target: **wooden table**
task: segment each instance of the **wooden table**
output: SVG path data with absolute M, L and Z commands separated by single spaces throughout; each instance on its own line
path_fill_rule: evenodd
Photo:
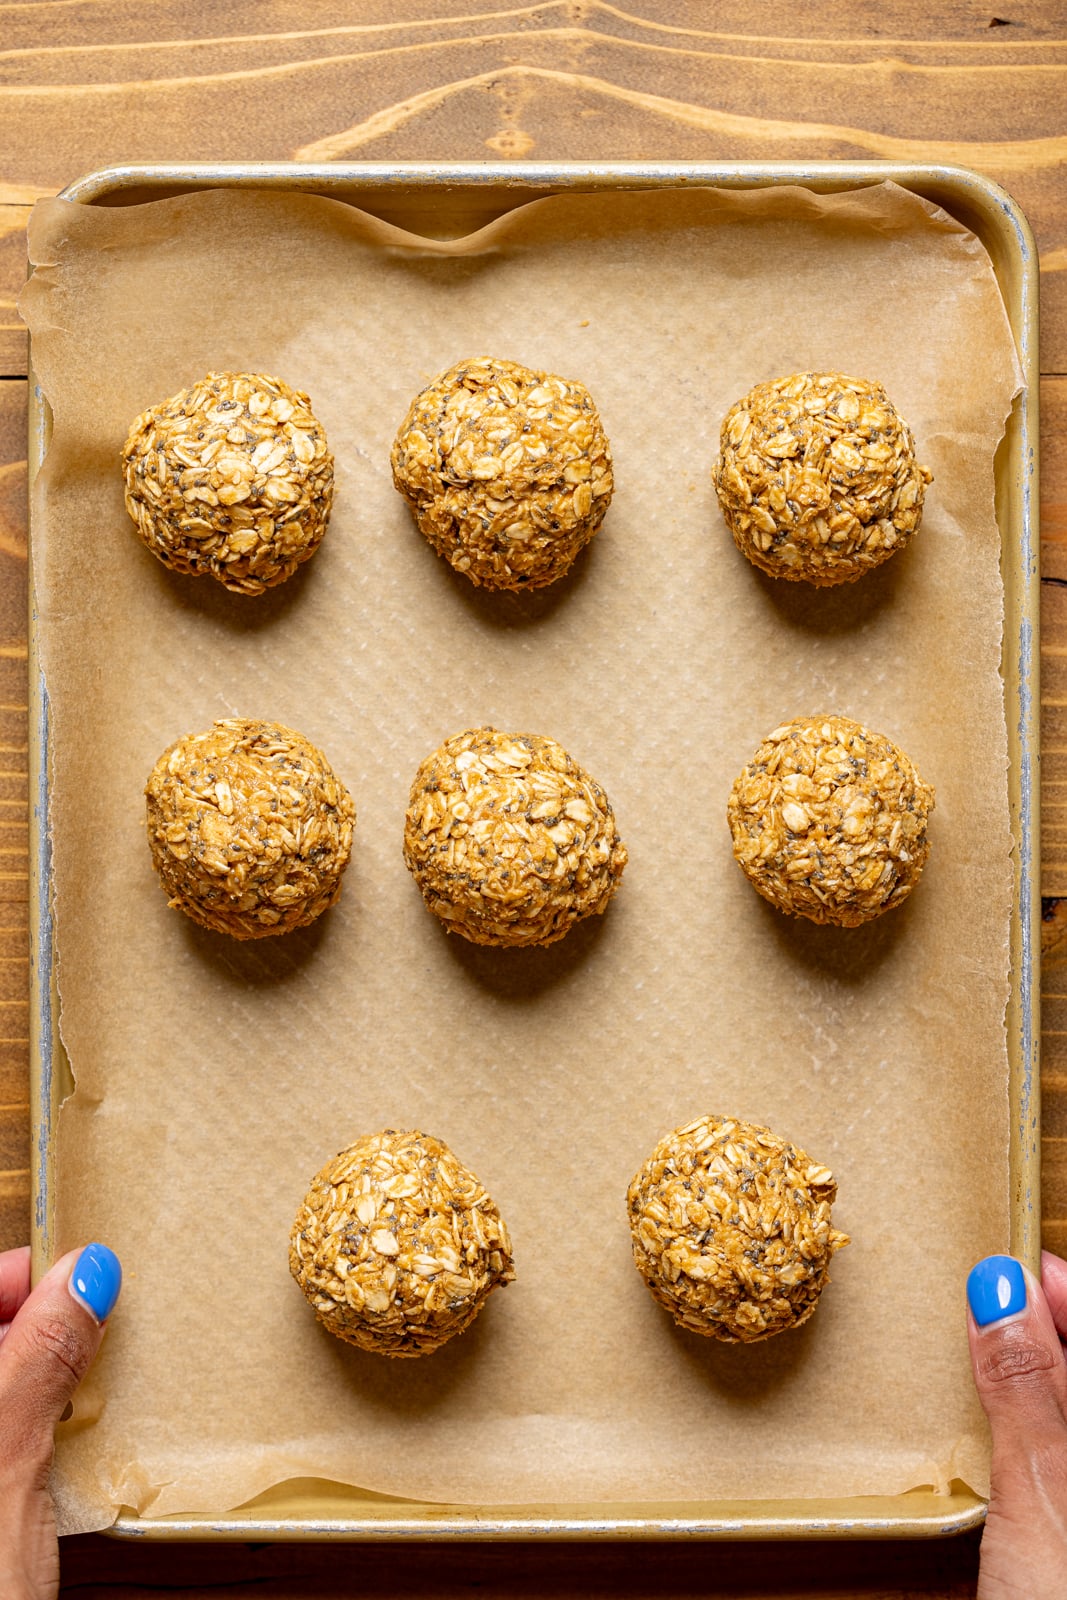
M 713 8 L 677 0 L 635 0 L 631 13 L 597 0 L 565 0 L 498 10 L 479 0 L 452 9 L 435 0 L 376 0 L 301 7 L 295 0 L 158 0 L 135 6 L 128 0 L 0 0 L 0 357 L 0 1249 L 26 1240 L 30 1195 L 27 1014 L 26 343 L 13 303 L 25 271 L 24 229 L 31 204 L 86 171 L 121 160 L 242 159 L 894 159 L 970 165 L 1002 184 L 1025 208 L 1037 238 L 1042 270 L 1042 889 L 1045 909 L 1042 1082 L 1044 1243 L 1067 1255 L 1067 446 L 1062 438 L 1067 417 L 1067 13 L 1054 4 L 1004 0 L 1004 16 L 973 0 L 933 9 L 910 0 L 844 7 L 832 0 L 811 0 L 782 14 L 782 32 L 758 34 L 772 14 L 746 0 L 719 0 Z M 441 1547 L 383 1551 L 305 1547 L 139 1547 L 89 1536 L 64 1545 L 64 1590 L 86 1596 L 254 1592 L 273 1597 L 506 1594 L 827 1597 L 964 1596 L 974 1594 L 978 1540 L 916 1545 L 649 1547 Z

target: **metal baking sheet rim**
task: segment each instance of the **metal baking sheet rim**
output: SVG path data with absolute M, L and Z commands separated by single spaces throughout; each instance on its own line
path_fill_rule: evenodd
M 89 174 L 64 189 L 62 197 L 84 204 L 130 204 L 201 188 L 225 186 L 312 191 L 353 203 L 397 221 L 423 197 L 432 195 L 434 220 L 455 216 L 463 231 L 532 197 L 568 190 L 634 189 L 683 185 L 741 188 L 797 184 L 821 192 L 854 189 L 889 179 L 942 206 L 976 232 L 991 256 L 1019 350 L 1024 380 L 995 463 L 996 497 L 1006 601 L 1002 661 L 1009 744 L 1009 802 L 1014 845 L 1015 900 L 1010 937 L 1011 989 L 1006 1015 L 1009 1063 L 1011 1251 L 1036 1268 L 1040 1253 L 1039 1000 L 1039 618 L 1037 253 L 1027 221 L 1009 194 L 976 172 L 957 167 L 887 163 L 566 163 L 124 164 Z M 986 1503 L 960 1483 L 946 1496 L 918 1490 L 900 1496 L 812 1501 L 703 1502 L 698 1504 L 468 1507 L 369 1499 L 346 1486 L 310 1480 L 277 1488 L 221 1518 L 205 1514 L 154 1518 L 121 1513 L 110 1531 L 118 1537 L 161 1540 L 539 1540 L 937 1537 L 961 1532 L 983 1521 Z M 73 1079 L 59 1035 L 53 956 L 48 818 L 48 697 L 39 662 L 37 616 L 31 564 L 29 638 L 30 782 L 30 1020 L 33 1224 L 34 1275 L 52 1258 L 54 1121 Z M 31 487 L 50 438 L 51 415 L 33 373 L 31 349 L 29 467 Z

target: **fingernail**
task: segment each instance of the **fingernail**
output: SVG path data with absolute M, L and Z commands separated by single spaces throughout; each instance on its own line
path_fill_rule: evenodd
M 976 1324 L 983 1328 L 1017 1314 L 1025 1309 L 1027 1302 L 1025 1278 L 1020 1264 L 1010 1256 L 997 1255 L 984 1258 L 972 1269 L 967 1281 L 967 1297 Z
M 98 1323 L 104 1323 L 116 1303 L 122 1283 L 122 1269 L 118 1258 L 112 1250 L 97 1241 L 85 1247 L 74 1266 L 69 1284 L 70 1292 L 93 1316 Z

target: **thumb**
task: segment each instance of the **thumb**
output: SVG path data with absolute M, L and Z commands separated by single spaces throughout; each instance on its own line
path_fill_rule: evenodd
M 112 1250 L 95 1242 L 58 1260 L 32 1291 L 10 1323 L 0 1347 L 0 1456 L 46 1468 L 52 1457 L 54 1429 L 93 1360 L 102 1341 L 105 1321 L 117 1299 L 121 1283 L 121 1265 Z
M 969 1340 L 976 1388 L 991 1425 L 994 1452 L 1030 1451 L 1037 1441 L 1067 1433 L 1067 1365 L 1053 1316 L 1039 1281 L 1011 1256 L 991 1256 L 976 1264 L 967 1281 Z

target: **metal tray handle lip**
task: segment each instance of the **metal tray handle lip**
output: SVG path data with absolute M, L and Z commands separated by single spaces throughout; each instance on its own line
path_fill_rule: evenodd
M 332 187 L 359 179 L 370 184 L 450 180 L 468 187 L 498 185 L 525 187 L 541 184 L 577 186 L 586 181 L 615 177 L 640 183 L 661 184 L 683 176 L 700 181 L 742 186 L 757 182 L 781 186 L 813 182 L 824 184 L 839 181 L 843 186 L 870 185 L 886 180 L 908 183 L 919 173 L 925 181 L 982 192 L 1029 232 L 1020 208 L 1003 187 L 974 169 L 954 164 L 871 160 L 733 161 L 664 160 L 582 161 L 377 161 L 310 162 L 256 161 L 118 163 L 86 173 L 61 189 L 59 197 L 91 205 L 107 194 L 145 182 L 247 182 L 253 179 L 278 188 L 322 182 Z
M 105 1533 L 114 1539 L 171 1542 L 211 1539 L 226 1542 L 248 1542 L 249 1538 L 306 1542 L 336 1540 L 379 1542 L 593 1541 L 631 1539 L 643 1541 L 776 1539 L 837 1540 L 845 1529 L 853 1539 L 956 1537 L 983 1525 L 987 1504 L 976 1497 L 948 1514 L 905 1516 L 888 1512 L 866 1515 L 859 1508 L 846 1517 L 792 1514 L 745 1517 L 680 1512 L 655 1516 L 589 1510 L 589 1515 L 544 1513 L 532 1508 L 528 1513 L 472 1508 L 473 1514 L 446 1514 L 439 1517 L 314 1517 L 298 1522 L 286 1517 L 244 1518 L 236 1515 L 205 1518 L 195 1516 L 145 1517 L 123 1512 Z

